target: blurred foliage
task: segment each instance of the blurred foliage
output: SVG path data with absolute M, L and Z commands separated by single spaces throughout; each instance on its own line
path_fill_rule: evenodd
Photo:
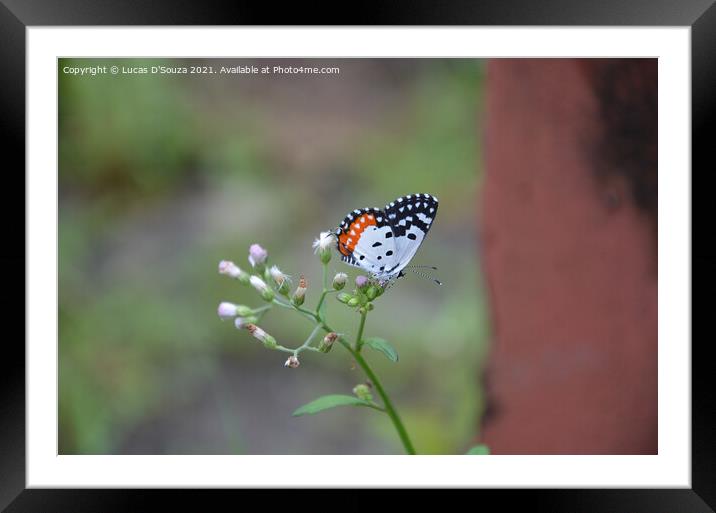
M 324 393 L 348 393 L 363 377 L 339 347 L 326 356 L 308 354 L 296 370 L 284 369 L 282 354 L 267 351 L 215 315 L 220 300 L 260 305 L 257 294 L 216 273 L 219 259 L 231 259 L 244 267 L 249 244 L 259 242 L 270 251 L 270 260 L 294 277 L 304 273 L 309 281 L 308 304 L 315 304 L 321 268 L 310 246 L 318 232 L 333 227 L 352 208 L 382 205 L 400 195 L 426 191 L 440 197 L 440 213 L 415 262 L 439 265 L 443 288 L 411 274 L 381 298 L 369 319 L 365 334 L 388 339 L 401 358 L 394 364 L 378 353 L 367 355 L 393 396 L 419 452 L 462 454 L 476 441 L 483 404 L 480 375 L 486 349 L 487 332 L 476 223 L 480 171 L 479 134 L 483 78 L 482 62 L 471 60 L 331 60 L 342 68 L 339 76 L 288 76 L 102 75 L 80 77 L 59 73 L 59 296 L 59 441 L 61 454 L 136 453 L 401 453 L 400 445 L 389 421 L 376 413 L 347 408 L 302 418 L 291 418 L 293 409 Z M 309 325 L 302 320 L 269 312 L 261 325 L 288 346 L 302 343 Z M 164 61 L 61 59 L 58 67 L 118 64 L 150 66 Z M 342 332 L 355 333 L 357 317 L 330 303 L 332 321 Z M 332 270 L 357 274 L 334 257 Z M 216 61 L 190 61 L 194 64 L 222 65 Z

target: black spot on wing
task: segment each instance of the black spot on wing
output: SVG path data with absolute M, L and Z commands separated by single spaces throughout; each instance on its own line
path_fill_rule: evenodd
M 437 214 L 438 202 L 437 198 L 427 193 L 417 193 L 398 198 L 387 205 L 384 210 L 389 220 L 393 233 L 396 237 L 400 237 L 404 236 L 411 226 L 415 226 L 426 234 L 428 231 Z M 428 223 L 419 218 L 423 216 L 431 222 Z
M 382 226 L 387 224 L 387 220 L 385 214 L 381 209 L 374 207 L 367 208 L 356 209 L 348 213 L 335 231 L 336 239 L 336 244 L 339 252 L 343 253 L 340 242 L 338 238 L 341 234 L 348 234 L 352 223 L 358 218 L 363 215 L 370 214 L 374 215 L 378 226 Z M 346 252 L 350 252 L 346 247 L 343 248 Z

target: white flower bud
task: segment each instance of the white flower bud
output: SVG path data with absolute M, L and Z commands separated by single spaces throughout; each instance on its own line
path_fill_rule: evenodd
M 261 295 L 266 301 L 272 301 L 274 297 L 274 293 L 268 286 L 260 277 L 254 275 L 250 277 L 250 283 Z
M 290 277 L 281 271 L 278 266 L 274 265 L 269 269 L 269 273 L 278 288 L 279 293 L 285 296 L 287 296 L 290 289 Z
M 335 290 L 341 290 L 345 287 L 347 280 L 348 277 L 346 273 L 340 272 L 339 271 L 334 277 L 332 285 Z
M 322 263 L 327 265 L 330 260 L 332 255 L 331 251 L 331 247 L 334 241 L 334 234 L 331 232 L 321 232 L 318 238 L 314 240 L 313 245 L 314 251 L 319 254 Z
M 218 307 L 218 316 L 223 320 L 238 316 L 237 305 L 229 302 L 221 302 Z
M 275 265 L 274 265 L 268 270 L 275 283 L 280 287 L 289 277 L 285 274 Z
M 325 232 L 321 232 L 318 238 L 314 240 L 312 247 L 314 248 L 315 252 L 325 250 L 330 248 L 334 240 L 334 234 L 329 231 Z
M 252 275 L 250 279 L 250 284 L 260 293 L 262 293 L 269 289 L 267 285 L 260 277 L 253 275 Z
M 272 336 L 268 334 L 261 328 L 252 323 L 245 324 L 245 326 L 252 336 L 264 343 L 267 348 L 275 348 L 277 345 L 276 340 Z

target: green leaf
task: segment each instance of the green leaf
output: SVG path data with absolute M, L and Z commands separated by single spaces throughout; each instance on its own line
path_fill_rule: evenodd
M 332 408 L 339 406 L 373 406 L 372 403 L 356 397 L 347 395 L 334 394 L 320 397 L 311 402 L 304 405 L 295 410 L 292 415 L 295 416 L 300 416 L 309 414 L 313 414 Z
M 389 342 L 381 338 L 376 337 L 373 337 L 362 340 L 364 344 L 367 345 L 373 349 L 381 352 L 390 360 L 394 362 L 398 362 L 398 355 L 396 350 L 392 346 Z
M 489 455 L 490 451 L 488 446 L 483 444 L 479 444 L 472 447 L 468 450 L 466 454 L 469 455 Z

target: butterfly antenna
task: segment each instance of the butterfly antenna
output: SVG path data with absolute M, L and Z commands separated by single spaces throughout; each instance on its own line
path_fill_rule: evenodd
M 409 268 L 407 269 L 428 269 L 437 270 L 439 269 L 435 266 L 429 265 L 412 265 L 407 267 Z
M 436 279 L 431 276 L 427 275 L 427 274 L 420 271 L 415 270 L 414 268 L 410 268 L 410 271 L 426 279 L 428 279 L 434 282 L 439 285 L 443 285 L 443 284 L 440 280 Z

